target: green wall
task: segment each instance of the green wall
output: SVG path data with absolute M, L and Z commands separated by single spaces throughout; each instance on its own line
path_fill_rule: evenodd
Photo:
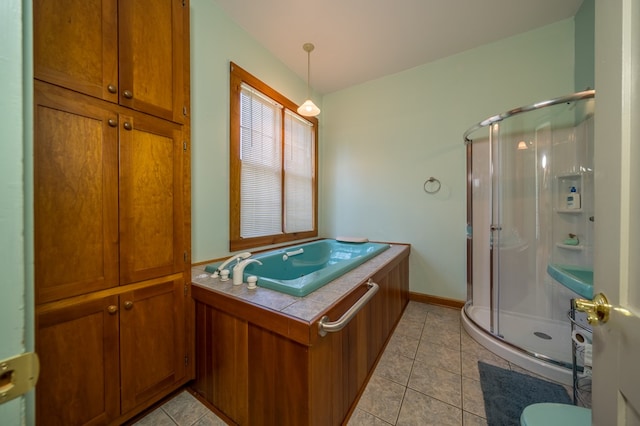
M 193 263 L 226 256 L 229 251 L 229 62 L 232 61 L 295 102 L 303 103 L 307 92 L 306 82 L 295 74 L 238 26 L 229 20 L 221 9 L 210 0 L 191 0 L 191 63 L 192 125 L 192 236 Z M 300 61 L 307 61 L 300 42 Z M 322 109 L 321 100 L 314 98 L 314 102 Z
M 363 236 L 376 240 L 412 243 L 410 284 L 412 291 L 460 300 L 466 300 L 466 244 L 465 236 L 466 208 L 465 151 L 461 135 L 470 126 L 490 116 L 512 108 L 574 92 L 574 20 L 563 21 L 396 74 L 314 99 L 322 109 L 320 131 L 319 231 L 321 237 Z M 228 255 L 229 79 L 228 62 L 233 61 L 294 100 L 303 101 L 307 85 L 244 31 L 229 20 L 221 10 L 209 0 L 192 0 L 192 134 L 193 262 L 200 262 Z M 442 190 L 435 196 L 423 192 L 423 182 L 433 175 L 442 182 Z
M 575 92 L 580 91 L 590 88 L 595 88 L 595 21 L 595 0 L 584 0 L 575 17 L 575 73 L 574 77 L 575 81 Z
M 2 141 L 0 145 L 0 198 L 2 202 L 0 209 L 0 270 L 2 270 L 0 310 L 0 361 L 22 353 L 26 350 L 25 337 L 25 310 L 29 310 L 25 302 L 25 261 L 24 220 L 23 143 L 24 139 L 23 58 L 22 17 L 23 9 L 21 0 L 0 1 L 0 26 L 2 33 L 0 40 L 0 83 L 2 98 L 0 105 L 0 128 L 2 128 Z M 0 405 L 0 423 L 8 425 L 18 425 L 27 422 L 25 415 L 25 399 L 21 397 Z M 27 326 L 32 327 L 33 323 L 28 321 Z
M 324 96 L 321 179 L 323 184 L 321 220 L 322 228 L 327 235 L 357 235 L 376 240 L 406 242 L 412 245 L 410 264 L 410 291 L 466 301 L 466 159 L 462 136 L 469 127 L 486 118 L 513 108 L 573 92 L 573 57 L 574 27 L 572 18 L 557 23 L 335 93 Z M 422 186 L 431 175 L 441 181 L 442 191 L 433 195 L 426 194 Z

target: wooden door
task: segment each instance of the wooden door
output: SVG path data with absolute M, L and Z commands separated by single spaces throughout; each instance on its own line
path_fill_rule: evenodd
M 176 273 L 184 270 L 185 260 L 183 209 L 182 203 L 183 197 L 183 155 L 188 155 L 183 149 L 182 126 L 142 114 L 132 114 L 120 116 L 120 239 L 121 285 Z
M 117 0 L 33 0 L 33 22 L 34 74 L 35 78 L 99 98 L 114 102 L 118 102 L 117 33 Z
M 180 0 L 119 0 L 119 57 L 120 79 L 120 104 L 139 111 L 143 111 L 158 117 L 177 122 L 183 122 L 184 92 L 183 84 L 184 78 L 184 38 L 189 36 L 183 32 L 183 14 L 188 12 L 187 2 Z
M 594 327 L 592 401 L 594 425 L 640 425 L 640 370 L 637 365 L 640 355 L 640 199 L 640 97 L 638 83 L 638 67 L 640 63 L 640 4 L 634 0 L 614 0 L 596 3 L 596 55 L 595 150 L 595 254 L 594 277 L 595 293 L 603 292 L 613 306 L 609 320 L 603 324 Z
M 99 100 L 40 82 L 35 83 L 34 138 L 34 186 L 35 272 L 36 304 L 113 287 L 118 285 L 118 178 L 117 114 L 108 108 L 109 104 Z
M 154 280 L 147 286 L 120 295 L 120 320 L 121 364 L 122 368 L 121 379 L 121 394 L 122 412 L 126 413 L 140 404 L 168 389 L 185 376 L 184 280 L 175 276 L 173 278 Z
M 38 424 L 62 426 L 92 424 L 105 424 L 119 416 L 119 379 L 118 296 L 61 304 L 56 307 L 37 312 L 37 322 L 36 349 L 40 359 L 40 374 L 36 389 L 36 414 Z

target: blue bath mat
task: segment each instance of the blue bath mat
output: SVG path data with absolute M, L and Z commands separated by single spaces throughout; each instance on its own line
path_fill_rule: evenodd
M 572 404 L 572 400 L 563 386 L 558 384 L 494 366 L 479 361 L 478 364 L 488 426 L 499 426 L 520 425 L 520 416 L 525 407 L 531 404 L 545 402 Z

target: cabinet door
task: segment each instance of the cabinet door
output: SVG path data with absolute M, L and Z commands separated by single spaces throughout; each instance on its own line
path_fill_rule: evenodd
M 188 12 L 184 0 L 119 0 L 119 59 L 120 81 L 120 104 L 159 117 L 178 122 L 183 122 L 184 92 L 183 84 L 184 70 L 184 39 L 183 14 Z
M 184 378 L 185 369 L 184 302 L 184 281 L 180 279 L 158 280 L 140 289 L 125 293 L 120 296 L 120 328 L 122 373 L 121 378 L 121 392 L 122 412 L 125 413 L 162 392 Z
M 33 18 L 34 74 L 35 78 L 68 88 L 86 94 L 114 102 L 118 101 L 117 36 L 117 7 L 116 0 L 33 0 Z
M 185 249 L 183 240 L 184 226 L 183 220 L 182 155 L 189 155 L 183 151 L 182 126 L 142 114 L 120 115 L 120 237 L 121 285 L 172 274 L 183 270 Z
M 47 425 L 62 425 L 105 424 L 119 416 L 119 383 L 118 296 L 110 297 L 76 303 L 42 313 L 37 314 L 36 348 L 40 361 L 40 374 L 36 389 L 36 413 L 38 424 Z
M 35 274 L 36 302 L 41 303 L 112 287 L 118 286 L 118 175 L 117 114 L 107 109 L 108 103 L 36 81 L 35 90 L 34 133 L 34 176 Z

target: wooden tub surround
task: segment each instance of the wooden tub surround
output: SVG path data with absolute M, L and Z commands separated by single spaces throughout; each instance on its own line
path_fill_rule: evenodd
M 340 425 L 347 421 L 386 343 L 409 300 L 409 245 L 393 244 L 389 249 L 305 297 L 296 297 L 262 288 L 249 290 L 246 285 L 232 286 L 231 280 L 224 282 L 205 273 L 204 266 L 192 268 L 192 294 L 195 300 L 196 346 L 196 377 L 192 388 L 230 421 L 240 425 Z M 318 332 L 318 322 L 325 315 L 335 322 L 368 291 L 370 278 L 380 288 L 343 329 L 321 337 Z

